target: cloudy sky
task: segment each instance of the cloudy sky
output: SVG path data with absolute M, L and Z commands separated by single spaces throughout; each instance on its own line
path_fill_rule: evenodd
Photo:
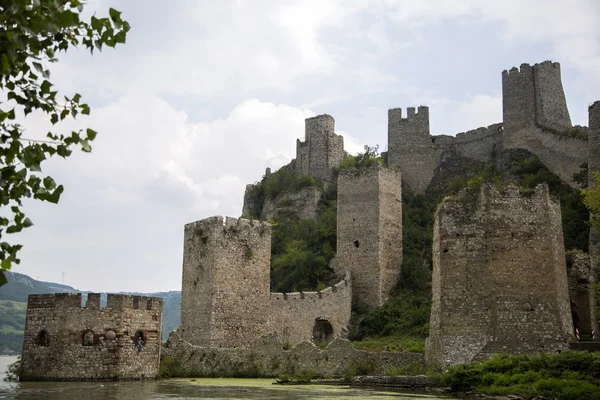
M 106 16 L 110 7 L 120 10 L 132 26 L 126 45 L 92 55 L 74 48 L 51 68 L 56 87 L 66 94 L 81 93 L 92 108 L 92 115 L 77 122 L 99 131 L 91 154 L 75 154 L 67 160 L 50 160 L 42 168 L 66 188 L 59 205 L 28 202 L 26 207 L 35 226 L 9 239 L 23 243 L 22 264 L 13 269 L 41 280 L 62 282 L 83 290 L 104 291 L 151 291 L 180 290 L 181 280 L 183 224 L 214 215 L 240 216 L 245 185 L 261 179 L 265 167 L 279 167 L 295 157 L 295 140 L 304 136 L 304 119 L 324 112 L 335 116 L 337 132 L 344 135 L 347 150 L 354 153 L 367 143 L 386 149 L 387 108 L 426 105 L 430 107 L 432 134 L 451 134 L 501 121 L 501 71 L 522 64 L 552 60 L 561 62 L 563 82 L 573 123 L 587 125 L 587 105 L 600 98 L 600 3 L 596 0 L 409 0 L 274 0 L 270 1 L 250 0 L 97 0 L 89 1 L 85 13 Z M 40 115 L 26 119 L 28 137 L 42 137 L 47 128 Z

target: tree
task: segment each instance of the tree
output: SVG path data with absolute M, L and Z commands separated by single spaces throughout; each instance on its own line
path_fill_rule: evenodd
M 61 99 L 50 80 L 49 65 L 58 61 L 56 55 L 61 52 L 82 45 L 92 53 L 104 46 L 113 47 L 117 44 L 124 43 L 130 27 L 128 23 L 121 19 L 121 12 L 110 8 L 108 18 L 99 18 L 92 16 L 88 23 L 80 18 L 85 3 L 80 0 L 0 0 L 0 89 L 6 96 L 6 100 L 0 101 L 0 211 L 0 285 L 6 282 L 4 272 L 20 262 L 17 255 L 22 246 L 18 244 L 11 244 L 5 240 L 7 234 L 17 233 L 34 224 L 24 213 L 22 200 L 26 197 L 57 204 L 64 189 L 50 177 L 42 174 L 41 163 L 54 155 L 66 158 L 78 147 L 85 152 L 91 152 L 90 142 L 96 137 L 96 131 L 89 129 L 66 133 L 48 132 L 44 141 L 24 137 L 24 129 L 16 120 L 21 111 L 25 117 L 34 112 L 43 113 L 53 125 L 67 118 L 75 118 L 80 114 L 89 115 L 90 107 L 81 101 L 81 96 L 77 94 Z
M 597 232 L 600 232 L 600 172 L 593 172 L 593 180 L 589 183 L 588 188 L 582 190 L 583 196 L 583 201 L 586 206 L 590 211 L 592 215 L 591 218 L 591 224 L 593 229 L 596 229 Z

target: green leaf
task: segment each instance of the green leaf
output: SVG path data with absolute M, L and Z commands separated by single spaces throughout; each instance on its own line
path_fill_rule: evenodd
M 93 141 L 95 138 L 97 134 L 97 132 L 89 128 L 86 129 L 87 134 L 87 138 L 89 141 Z
M 43 183 L 44 183 L 44 187 L 48 190 L 53 190 L 56 186 L 56 184 L 52 177 L 47 176 L 49 177 L 44 178 Z
M 117 22 L 121 20 L 120 16 L 121 14 L 121 12 L 116 10 L 110 7 L 109 12 L 110 17 L 113 22 Z
M 42 93 L 48 93 L 50 92 L 50 88 L 52 85 L 48 80 L 44 80 L 41 85 L 40 88 Z
M 0 286 L 1 286 L 7 283 L 7 279 L 4 273 L 4 271 L 0 271 Z M 9 263 L 9 267 L 5 269 L 10 269 L 10 261 Z
M 0 262 L 0 266 L 3 271 L 8 270 L 10 270 L 11 266 L 11 262 L 10 260 L 5 258 Z
M 58 25 L 62 28 L 68 28 L 74 25 L 75 23 L 75 14 L 71 11 L 67 10 L 59 14 L 57 19 Z
M 28 218 L 27 219 L 26 217 L 22 223 L 23 227 L 26 228 L 33 226 L 33 225 L 32 221 Z
M 74 101 L 72 102 L 79 103 L 80 99 L 81 99 L 81 95 L 77 93 L 73 96 L 72 101 Z
M 81 140 L 82 151 L 83 150 L 85 152 L 91 152 L 92 149 L 87 140 L 83 139 L 85 140 Z
M 86 104 L 82 104 L 81 107 L 81 113 L 84 115 L 89 115 L 90 113 L 90 107 Z

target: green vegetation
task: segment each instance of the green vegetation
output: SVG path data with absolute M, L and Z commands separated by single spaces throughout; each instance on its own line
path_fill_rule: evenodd
M 49 64 L 59 61 L 55 55 L 72 47 L 83 46 L 93 53 L 94 49 L 101 50 L 103 46 L 113 47 L 117 44 L 124 43 L 130 27 L 128 23 L 121 19 L 120 12 L 111 8 L 109 12 L 110 18 L 97 18 L 93 15 L 88 23 L 80 19 L 85 2 L 78 0 L 38 0 L 34 1 L 16 0 L 0 0 L 2 27 L 0 31 L 0 89 L 7 96 L 0 109 L 0 204 L 4 212 L 0 218 L 0 238 L 5 240 L 5 235 L 18 232 L 34 224 L 24 213 L 22 199 L 27 198 L 57 203 L 64 189 L 50 177 L 41 175 L 41 165 L 43 161 L 55 155 L 65 158 L 70 156 L 74 147 L 78 147 L 85 152 L 91 152 L 90 142 L 97 136 L 93 129 L 74 131 L 67 134 L 52 132 L 46 134 L 47 140 L 40 140 L 24 137 L 25 129 L 15 120 L 22 111 L 25 116 L 34 112 L 39 116 L 44 116 L 53 125 L 70 117 L 74 118 L 80 114 L 89 115 L 90 107 L 82 102 L 79 94 L 61 97 L 50 81 Z M 0 244 L 0 285 L 6 283 L 4 272 L 20 262 L 17 255 L 22 246 L 3 241 Z
M 563 400 L 583 400 L 600 399 L 600 353 L 567 351 L 556 355 L 524 356 L 497 355 L 489 361 L 481 363 L 471 363 L 449 368 L 447 372 L 441 377 L 441 385 L 448 386 L 454 391 L 468 391 L 475 389 L 487 395 L 502 395 L 543 396 L 554 399 Z
M 600 172 L 594 172 L 593 177 L 594 181 L 592 185 L 588 188 L 582 190 L 583 200 L 584 204 L 589 210 L 592 214 L 591 221 L 590 221 L 592 226 L 596 231 L 600 232 Z
M 329 264 L 336 252 L 336 233 L 337 187 L 329 184 L 320 201 L 316 220 L 300 220 L 294 215 L 290 215 L 275 222 L 273 227 L 272 240 L 271 279 L 271 290 L 281 292 L 289 292 L 307 290 L 322 290 L 330 283 L 334 276 L 333 271 L 329 268 Z
M 380 156 L 378 151 L 379 147 L 378 145 L 371 147 L 365 144 L 364 149 L 364 153 L 360 153 L 354 156 L 350 155 L 344 159 L 337 169 L 339 171 L 344 171 L 342 170 L 359 172 L 366 169 L 375 164 L 384 165 L 384 158 Z
M 356 349 L 374 352 L 380 352 L 384 350 L 385 346 L 389 346 L 389 350 L 393 353 L 402 351 L 409 352 L 424 353 L 424 341 L 422 336 L 402 335 L 395 334 L 388 336 L 368 337 L 362 340 L 353 342 L 353 344 Z
M 179 361 L 171 356 L 165 354 L 161 354 L 158 374 L 159 378 L 164 379 L 169 378 L 180 377 L 184 376 L 183 370 Z

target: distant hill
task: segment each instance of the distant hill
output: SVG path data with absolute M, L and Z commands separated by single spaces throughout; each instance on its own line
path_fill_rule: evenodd
M 31 294 L 39 294 L 73 292 L 80 292 L 86 297 L 88 293 L 76 289 L 70 286 L 51 282 L 38 281 L 26 275 L 9 271 L 5 273 L 8 282 L 0 288 L 0 355 L 21 353 L 27 305 L 27 297 Z M 163 312 L 163 324 L 162 337 L 165 342 L 168 334 L 179 326 L 180 320 L 181 291 L 171 291 L 169 292 L 145 293 L 123 293 L 127 294 L 160 297 L 164 299 Z M 106 292 L 101 295 L 101 305 L 106 305 Z

